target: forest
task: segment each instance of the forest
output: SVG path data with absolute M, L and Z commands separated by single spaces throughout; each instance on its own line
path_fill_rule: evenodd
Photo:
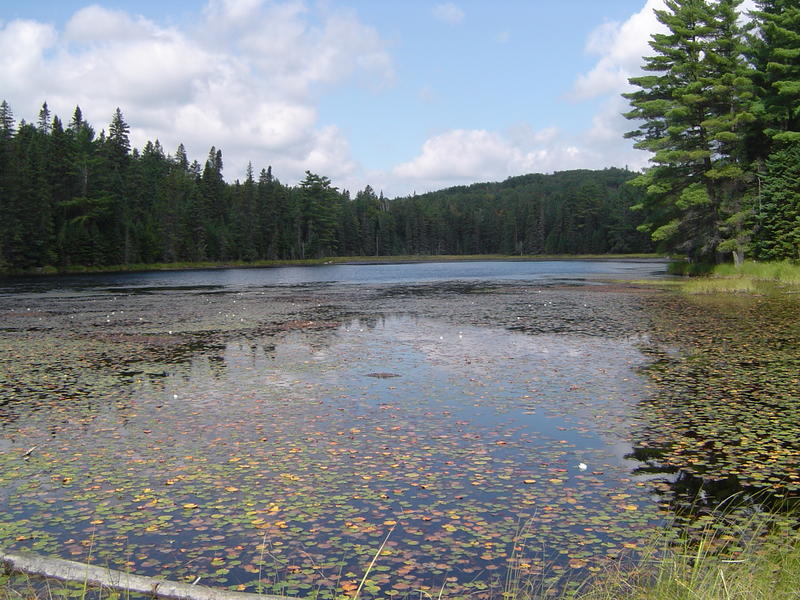
M 250 164 L 243 181 L 225 182 L 222 150 L 212 146 L 204 163 L 189 160 L 183 144 L 169 155 L 156 139 L 140 149 L 131 148 L 128 126 L 119 107 L 99 135 L 77 107 L 67 125 L 43 103 L 36 123 L 17 122 L 7 101 L 0 102 L 0 270 L 7 272 L 166 262 L 293 260 L 339 256 L 477 254 L 591 254 L 659 251 L 682 255 L 694 262 L 800 259 L 800 9 L 794 0 L 760 0 L 746 19 L 740 11 L 741 0 L 670 0 L 656 15 L 667 31 L 651 36 L 652 55 L 643 58 L 643 75 L 629 79 L 635 90 L 624 94 L 635 129 L 626 134 L 637 148 L 650 152 L 652 165 L 639 174 L 616 168 L 524 175 L 501 182 L 455 187 L 417 196 L 388 199 L 368 186 L 355 194 L 336 188 L 328 177 L 310 172 L 296 185 L 283 185 L 268 166 L 257 173 Z
M 129 126 L 118 108 L 107 129 L 96 134 L 77 107 L 67 126 L 43 104 L 36 124 L 14 121 L 11 109 L 5 101 L 0 106 L 0 239 L 3 243 L 0 264 L 6 271 L 30 271 L 45 267 L 105 266 L 165 262 L 288 260 L 341 256 L 469 254 L 613 253 L 649 251 L 649 238 L 635 229 L 642 221 L 629 208 L 642 200 L 642 192 L 624 184 L 636 175 L 626 170 L 576 171 L 515 177 L 503 182 L 452 188 L 424 195 L 387 199 L 368 186 L 351 197 L 349 191 L 337 189 L 327 177 L 308 172 L 304 180 L 294 187 L 282 184 L 268 167 L 257 173 L 249 165 L 244 180 L 224 181 L 222 150 L 212 147 L 204 164 L 189 162 L 183 145 L 168 155 L 158 141 L 148 142 L 141 151 L 130 146 Z

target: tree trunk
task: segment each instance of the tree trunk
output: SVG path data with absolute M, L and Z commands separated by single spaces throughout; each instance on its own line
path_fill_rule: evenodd
M 744 250 L 740 247 L 736 247 L 732 253 L 735 267 L 740 268 L 744 261 Z

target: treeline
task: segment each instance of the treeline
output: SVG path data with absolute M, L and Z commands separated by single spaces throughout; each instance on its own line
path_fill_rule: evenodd
M 637 128 L 628 134 L 639 148 L 653 152 L 653 165 L 633 182 L 647 193 L 638 207 L 647 219 L 643 227 L 663 249 L 680 252 L 697 261 L 714 262 L 732 256 L 737 265 L 747 256 L 769 260 L 800 259 L 800 4 L 795 0 L 757 0 L 757 9 L 744 20 L 740 11 L 741 0 L 666 0 L 666 8 L 655 13 L 667 32 L 651 36 L 652 56 L 645 57 L 643 67 L 646 74 L 629 81 L 640 89 L 625 95 L 633 108 L 626 116 L 637 121 Z
M 130 148 L 129 127 L 118 108 L 106 130 L 97 135 L 77 107 L 67 126 L 43 104 L 37 123 L 15 123 L 11 109 L 4 100 L 0 106 L 0 262 L 4 271 L 29 270 L 45 267 L 95 266 L 166 262 L 291 259 L 346 256 L 489 253 L 509 254 L 639 252 L 650 249 L 648 238 L 635 230 L 639 223 L 628 208 L 641 200 L 641 193 L 623 184 L 635 175 L 625 170 L 578 171 L 518 177 L 499 183 L 453 188 L 435 193 L 389 200 L 368 186 L 353 197 L 334 187 L 329 179 L 309 172 L 298 186 L 283 185 L 267 167 L 256 174 L 250 166 L 243 181 L 224 181 L 222 151 L 212 147 L 204 164 L 189 162 L 183 145 L 168 155 L 158 141 L 148 142 L 141 151 Z

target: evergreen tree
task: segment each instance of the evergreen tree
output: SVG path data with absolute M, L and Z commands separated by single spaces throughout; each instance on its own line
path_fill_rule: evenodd
M 108 265 L 129 262 L 318 257 L 339 254 L 455 253 L 472 252 L 539 252 L 547 247 L 560 252 L 608 251 L 610 244 L 626 240 L 628 251 L 648 250 L 648 243 L 632 231 L 639 221 L 626 207 L 640 199 L 634 189 L 621 187 L 633 174 L 617 169 L 522 176 L 500 183 L 474 184 L 391 201 L 368 186 L 351 200 L 348 192 L 339 192 L 328 178 L 308 172 L 298 187 L 283 186 L 269 169 L 262 170 L 256 183 L 251 166 L 243 183 L 226 184 L 222 177 L 222 152 L 213 146 L 204 167 L 189 160 L 182 145 L 168 158 L 158 140 L 147 142 L 141 152 L 129 144 L 129 127 L 117 109 L 108 130 L 97 137 L 77 106 L 66 130 L 57 115 L 47 124 L 45 105 L 37 125 L 15 124 L 8 103 L 0 103 L 0 265 L 4 268 L 33 269 L 47 265 Z M 783 219 L 764 196 L 765 231 L 778 232 Z M 765 189 L 774 195 L 777 187 L 765 179 Z
M 749 233 L 744 231 L 750 210 L 748 186 L 755 180 L 742 153 L 745 129 L 752 120 L 749 72 L 743 53 L 744 32 L 737 22 L 739 0 L 720 0 L 714 4 L 701 0 L 666 0 L 667 10 L 655 10 L 658 20 L 667 27 L 668 33 L 653 35 L 650 44 L 656 54 L 645 58 L 643 68 L 649 74 L 629 80 L 640 90 L 625 95 L 633 109 L 625 116 L 641 123 L 626 136 L 636 140 L 635 147 L 653 152 L 653 166 L 633 182 L 646 190 L 646 199 L 640 208 L 646 209 L 648 221 L 643 228 L 668 249 L 684 252 L 691 258 L 702 260 L 716 259 L 719 252 L 730 251 L 741 261 Z
M 184 145 L 181 142 L 176 150 L 176 153 L 174 159 L 175 164 L 182 170 L 187 173 L 189 169 L 189 163 Z
M 338 210 L 337 202 L 338 198 L 337 188 L 332 187 L 329 178 L 306 171 L 306 177 L 300 184 L 300 195 L 302 202 L 301 246 L 300 251 L 301 258 L 318 258 L 326 256 L 335 255 L 337 249 L 336 230 Z
M 759 212 L 761 219 L 761 227 L 758 243 L 759 257 L 769 260 L 800 260 L 800 144 L 787 143 L 782 148 L 771 155 L 766 162 L 766 173 L 763 179 L 761 205 Z
M 5 99 L 0 102 L 0 140 L 9 140 L 14 136 L 15 127 L 13 113 Z
M 51 114 L 46 102 L 44 102 L 39 113 L 37 124 L 37 128 L 41 133 L 45 135 L 49 135 L 51 130 Z
M 228 206 L 227 189 L 222 175 L 223 163 L 221 150 L 212 146 L 205 164 L 201 178 L 202 208 L 202 223 L 205 230 L 204 236 L 209 260 L 223 260 L 231 257 L 229 253 L 228 222 Z
M 233 256 L 239 260 L 251 261 L 257 259 L 257 242 L 256 238 L 258 229 L 257 214 L 257 193 L 252 164 L 248 163 L 244 185 L 237 183 L 233 198 L 234 202 L 232 218 L 233 232 L 233 242 L 232 246 Z
M 0 105 L 0 268 L 5 268 L 8 264 L 8 240 L 10 235 L 8 219 L 10 212 L 11 177 L 12 141 L 15 130 L 15 125 L 12 111 L 6 100 L 1 100 Z
M 758 90 L 766 135 L 777 142 L 800 143 L 800 5 L 794 0 L 758 0 L 759 9 L 753 13 L 758 25 L 756 33 L 750 40 L 750 53 L 755 66 L 753 78 Z

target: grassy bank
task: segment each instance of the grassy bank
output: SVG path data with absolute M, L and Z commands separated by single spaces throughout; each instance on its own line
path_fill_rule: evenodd
M 256 261 L 241 261 L 148 263 L 96 266 L 72 265 L 68 267 L 58 267 L 49 266 L 21 271 L 0 270 L 1 275 L 47 275 L 70 274 L 155 271 L 216 269 L 227 268 L 259 268 L 326 265 L 335 264 L 382 264 L 405 263 L 490 261 L 531 261 L 554 260 L 607 260 L 630 259 L 660 259 L 664 257 L 656 254 L 596 254 L 592 255 L 415 255 L 330 257 L 309 259 Z
M 609 570 L 601 574 L 572 597 L 579 600 L 785 600 L 800 598 L 800 534 L 789 528 L 778 530 L 762 539 L 709 531 L 698 541 L 678 545 L 656 544 L 644 552 L 634 567 Z
M 683 263 L 672 263 L 668 269 L 671 274 L 692 276 L 689 280 L 681 284 L 682 290 L 689 294 L 735 293 L 762 293 L 778 288 L 789 288 L 800 287 L 800 265 L 787 261 L 762 263 L 753 261 L 747 261 L 738 267 L 731 264 L 723 264 L 714 266 Z

